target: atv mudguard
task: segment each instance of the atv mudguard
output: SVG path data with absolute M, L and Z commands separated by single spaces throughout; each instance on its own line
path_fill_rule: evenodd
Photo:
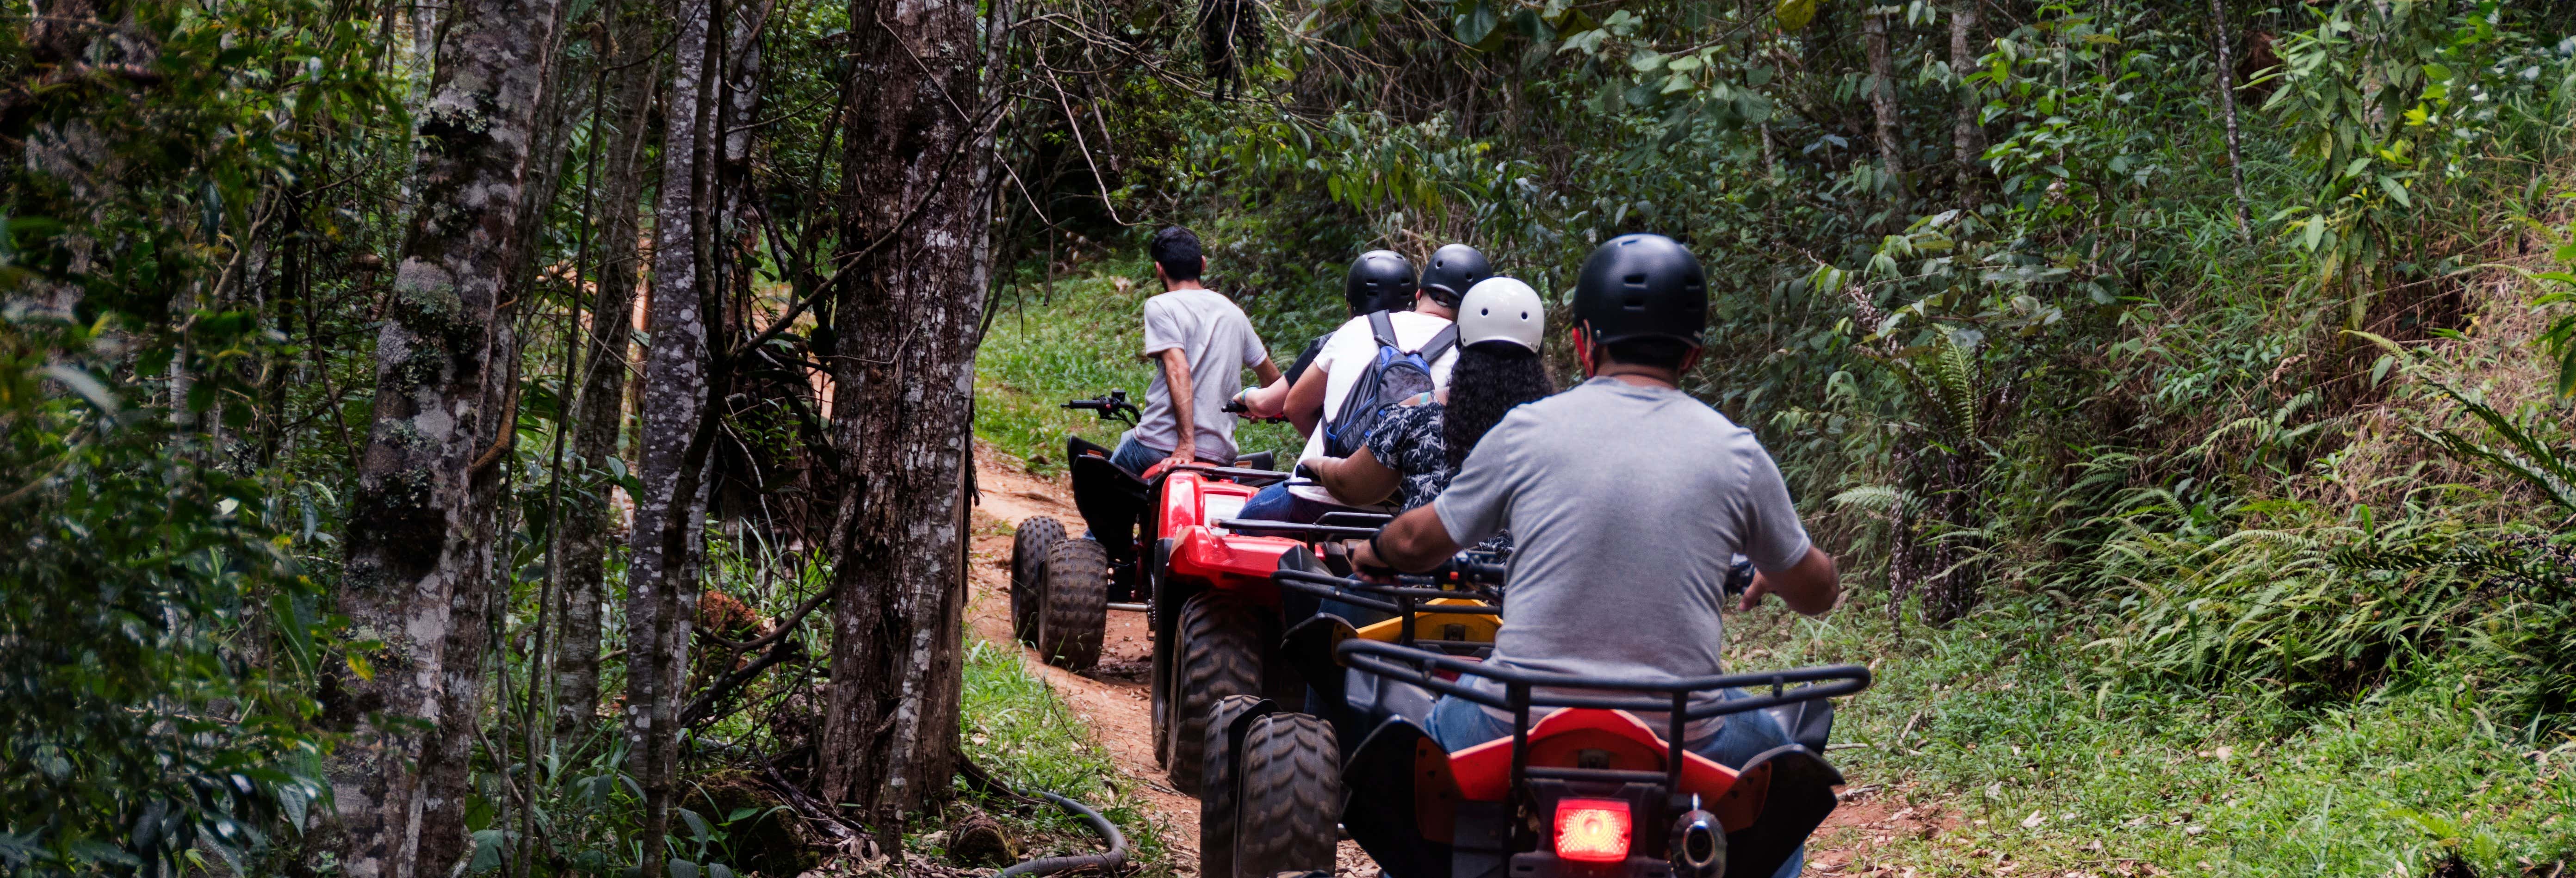
M 1806 747 L 1793 743 L 1756 755 L 1740 770 L 1735 786 L 1711 809 L 1728 830 L 1726 875 L 1760 877 L 1773 875 L 1837 806 L 1838 800 L 1832 788 L 1845 782 L 1839 772 Z
M 1452 845 L 1459 797 L 1453 780 L 1446 774 L 1447 753 L 1410 719 L 1391 716 L 1375 728 L 1345 762 L 1344 785 L 1346 800 L 1341 820 L 1347 832 L 1384 870 L 1388 878 L 1448 878 L 1452 873 Z
M 1834 709 L 1830 699 L 1816 699 L 1762 710 L 1779 723 L 1789 741 L 1816 753 L 1825 753 L 1833 723 Z
M 1137 530 L 1152 507 L 1152 485 L 1109 461 L 1110 450 L 1077 437 L 1067 438 L 1067 458 L 1076 506 L 1094 535 L 1104 547 L 1112 568 L 1132 568 L 1136 562 L 1133 542 Z

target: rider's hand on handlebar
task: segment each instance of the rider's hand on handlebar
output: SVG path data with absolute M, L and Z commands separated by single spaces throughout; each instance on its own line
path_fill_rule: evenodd
M 1367 539 L 1342 541 L 1344 548 L 1358 577 L 1366 581 L 1380 583 L 1395 583 L 1398 572 L 1378 557 Z

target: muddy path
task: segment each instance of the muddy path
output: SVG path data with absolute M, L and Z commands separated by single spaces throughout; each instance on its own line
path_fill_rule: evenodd
M 1154 755 L 1147 676 L 1150 665 L 1150 633 L 1143 612 L 1110 611 L 1100 664 L 1086 675 L 1044 664 L 1031 649 L 1021 648 L 1023 663 L 1043 678 L 1092 729 L 1121 775 L 1116 784 L 1137 794 L 1153 814 L 1172 853 L 1172 868 L 1182 875 L 1196 875 L 1198 811 L 1196 799 L 1169 788 Z M 1008 586 L 1011 539 L 1006 528 L 1038 516 L 1056 517 L 1074 535 L 1082 531 L 1081 519 L 1064 481 L 1027 474 L 1017 459 L 978 442 L 978 497 L 969 616 L 975 636 L 991 644 L 1013 644 L 1008 621 Z M 1811 842 L 1808 875 L 1898 875 L 1912 871 L 1872 855 L 1873 849 L 1901 836 L 1929 837 L 1957 823 L 1937 805 L 1914 807 L 1863 777 L 1842 792 L 1847 799 Z M 1345 841 L 1337 868 L 1340 877 L 1372 878 L 1379 870 L 1354 844 Z

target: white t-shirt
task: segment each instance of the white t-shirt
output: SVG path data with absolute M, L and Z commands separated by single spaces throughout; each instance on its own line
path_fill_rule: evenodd
M 1327 379 L 1322 417 L 1299 457 L 1300 462 L 1324 457 L 1324 423 L 1337 416 L 1351 387 L 1376 356 L 1379 349 L 1365 314 L 1351 319 L 1334 332 L 1313 363 L 1326 371 Z M 1399 348 L 1416 352 L 1443 329 L 1451 326 L 1451 320 L 1419 312 L 1403 311 L 1388 314 Z M 1447 387 L 1458 354 L 1456 345 L 1431 364 L 1431 378 L 1436 389 Z

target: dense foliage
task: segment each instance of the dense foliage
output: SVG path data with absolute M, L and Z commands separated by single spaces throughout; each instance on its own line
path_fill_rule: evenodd
M 2575 9 L 2536 0 L 1967 2 L 1432 0 L 1033 0 L 980 7 L 1013 18 L 984 102 L 957 107 L 997 144 L 981 432 L 1042 470 L 1068 426 L 1050 397 L 1137 383 L 1124 324 L 1143 283 L 1139 230 L 1179 221 L 1209 239 L 1214 281 L 1245 304 L 1283 361 L 1337 317 L 1340 270 L 1361 249 L 1471 242 L 1560 304 L 1582 255 L 1612 234 L 1652 229 L 1690 242 L 1717 280 L 1711 352 L 1687 388 L 1760 433 L 1872 609 L 1932 646 L 1943 674 L 1994 672 L 2012 640 L 2058 684 L 1923 727 L 1967 737 L 2089 703 L 2116 725 L 2198 698 L 2272 692 L 2259 733 L 2359 749 L 2343 708 L 2393 697 L 2446 736 L 2544 751 L 2576 718 L 2576 458 L 2566 391 L 2576 386 Z M 0 547 L 0 869 L 155 873 L 235 857 L 246 871 L 335 865 L 307 837 L 330 798 L 325 762 L 363 711 L 334 688 L 373 673 L 333 602 L 402 230 L 437 18 L 426 6 L 273 0 L 0 0 Z M 747 345 L 723 408 L 706 570 L 709 652 L 687 671 L 693 793 L 664 841 L 681 861 L 731 872 L 813 747 L 828 635 L 802 621 L 827 591 L 832 453 L 812 375 L 865 340 L 832 339 L 830 303 L 855 249 L 846 102 L 857 24 L 841 4 L 726 4 L 725 132 L 709 241 L 722 333 Z M 664 126 L 674 23 L 658 4 L 572 3 L 561 31 L 511 320 L 512 440 L 496 444 L 495 541 L 472 732 L 471 870 L 604 872 L 647 861 L 625 747 L 607 716 L 555 708 L 565 523 L 637 489 L 630 420 L 619 408 L 604 454 L 571 451 L 587 336 L 602 284 L 651 272 L 635 246 L 668 179 L 617 185 L 621 125 Z M 609 551 L 598 692 L 620 688 L 624 551 Z M 865 848 L 850 825 L 818 818 L 784 845 Z M 617 77 L 640 68 L 661 94 L 622 116 Z M 1963 757 L 1930 775 L 1965 784 L 1992 766 Z

